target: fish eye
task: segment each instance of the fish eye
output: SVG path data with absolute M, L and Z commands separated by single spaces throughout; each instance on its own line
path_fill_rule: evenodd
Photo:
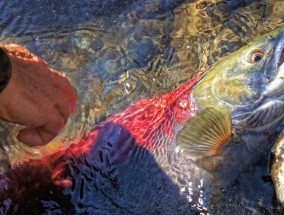
M 262 52 L 258 51 L 256 52 L 255 52 L 251 55 L 250 59 L 250 63 L 252 64 L 256 64 L 257 63 L 263 59 L 264 55 Z

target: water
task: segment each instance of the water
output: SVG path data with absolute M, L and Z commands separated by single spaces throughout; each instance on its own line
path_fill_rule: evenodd
M 15 43 L 21 44 L 45 60 L 54 68 L 65 73 L 69 77 L 79 96 L 79 112 L 70 121 L 60 136 L 48 146 L 35 148 L 29 148 L 17 142 L 14 137 L 19 126 L 1 122 L 0 134 L 3 152 L 1 164 L 5 169 L 9 168 L 9 162 L 14 167 L 21 161 L 31 157 L 37 158 L 52 152 L 59 148 L 69 144 L 75 139 L 80 137 L 109 116 L 122 111 L 132 103 L 142 98 L 151 97 L 170 91 L 193 76 L 200 69 L 207 68 L 219 59 L 243 46 L 258 36 L 284 25 L 284 2 L 273 0 L 260 1 L 254 0 L 234 0 L 226 1 L 216 0 L 200 1 L 178 0 L 127 0 L 85 1 L 75 0 L 71 1 L 35 0 L 28 0 L 24 2 L 19 0 L 1 0 L 0 5 L 0 26 L 1 30 L 0 39 L 2 44 Z M 246 207 L 250 207 L 249 203 L 244 203 Z M 239 200 L 233 200 L 234 204 Z

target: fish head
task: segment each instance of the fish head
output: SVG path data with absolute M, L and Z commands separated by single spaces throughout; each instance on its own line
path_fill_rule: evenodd
M 284 117 L 284 28 L 279 28 L 261 37 L 219 61 L 210 69 L 194 87 L 190 95 L 191 107 L 200 111 L 194 118 L 190 119 L 177 135 L 177 145 L 189 152 L 191 157 L 195 156 L 204 163 L 212 158 L 215 164 L 215 157 L 229 157 L 226 162 L 228 167 L 237 166 L 241 163 L 251 164 L 257 161 L 264 152 L 270 151 L 273 143 L 273 140 L 281 129 L 281 123 Z
M 219 61 L 210 69 L 194 87 L 190 95 L 191 108 L 199 112 L 188 120 L 178 132 L 176 142 L 179 150 L 183 153 L 183 157 L 192 159 L 200 169 L 212 173 L 213 177 L 209 179 L 210 192 L 217 196 L 222 196 L 220 202 L 207 198 L 211 206 L 214 201 L 221 205 L 231 195 L 240 199 L 244 196 L 252 202 L 268 202 L 269 194 L 273 188 L 263 180 L 263 176 L 267 176 L 267 162 L 271 148 L 278 131 L 283 130 L 284 107 L 284 28 L 279 28 L 261 37 Z M 263 192 L 268 195 L 263 196 Z
M 198 109 L 204 109 L 208 107 L 215 107 L 227 109 L 231 115 L 233 127 L 237 129 L 262 129 L 278 124 L 284 118 L 284 28 L 279 28 L 263 36 L 232 54 L 223 59 L 210 69 L 200 82 L 194 88 L 191 95 L 191 100 Z

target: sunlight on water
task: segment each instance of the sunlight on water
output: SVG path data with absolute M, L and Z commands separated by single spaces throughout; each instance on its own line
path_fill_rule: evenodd
M 0 164 L 5 169 L 9 169 L 9 162 L 14 166 L 19 165 L 21 161 L 31 158 L 39 158 L 64 147 L 87 133 L 106 118 L 122 111 L 131 104 L 143 98 L 150 98 L 170 91 L 194 76 L 196 72 L 209 67 L 223 57 L 237 50 L 252 40 L 280 26 L 284 26 L 284 2 L 280 0 L 255 1 L 251 0 L 230 0 L 226 1 L 218 0 L 199 1 L 165 0 L 139 1 L 132 0 L 124 1 L 109 0 L 105 1 L 67 1 L 70 5 L 65 5 L 59 1 L 13 1 L 3 0 L 0 4 L 1 33 L 0 40 L 2 44 L 15 43 L 21 44 L 48 62 L 51 66 L 67 75 L 70 79 L 77 92 L 79 99 L 78 113 L 70 118 L 65 128 L 57 138 L 46 146 L 30 148 L 16 141 L 14 137 L 20 127 L 9 123 L 0 122 L 0 132 L 2 151 L 0 155 Z M 203 214 L 207 214 L 207 208 L 203 205 L 204 197 L 209 195 L 201 189 L 205 181 L 191 182 L 184 178 L 186 183 L 195 183 L 193 190 L 183 188 L 180 195 L 185 195 L 193 210 Z M 258 214 L 257 210 L 243 199 L 233 199 L 228 210 L 233 210 L 239 202 L 253 214 Z M 118 172 L 127 174 L 120 183 L 128 189 L 134 189 L 135 185 L 126 184 L 127 177 L 135 177 L 126 171 L 129 167 L 121 167 Z M 226 208 L 216 208 L 213 200 L 210 207 L 227 212 Z M 169 182 L 165 182 L 165 189 L 176 187 Z M 163 167 L 163 160 L 159 165 L 163 168 L 172 170 L 179 167 Z M 132 207 L 137 207 L 137 212 L 144 211 L 136 205 L 134 198 Z M 219 192 L 212 194 L 217 203 Z M 182 206 L 176 203 L 179 208 L 176 212 L 183 211 Z M 199 192 L 198 198 L 192 196 Z M 139 167 L 137 162 L 132 168 Z M 160 204 L 166 207 L 166 201 Z M 101 196 L 101 201 L 108 197 Z M 143 195 L 147 196 L 145 187 Z M 179 180 L 177 175 L 174 181 Z M 53 202 L 44 202 L 48 205 Z M 151 207 L 155 208 L 154 202 Z

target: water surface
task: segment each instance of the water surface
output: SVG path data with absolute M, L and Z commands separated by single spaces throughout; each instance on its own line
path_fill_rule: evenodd
M 230 53 L 238 49 L 257 37 L 280 26 L 284 26 L 284 2 L 280 0 L 229 0 L 225 1 L 219 0 L 198 1 L 180 0 L 125 0 L 87 1 L 73 0 L 66 1 L 40 0 L 28 0 L 24 2 L 19 0 L 1 0 L 0 5 L 0 40 L 2 44 L 15 43 L 21 44 L 48 62 L 51 66 L 67 75 L 76 89 L 79 97 L 79 111 L 70 121 L 60 136 L 46 147 L 28 148 L 17 142 L 14 137 L 18 127 L 14 125 L 1 122 L 0 135 L 3 152 L 2 159 L 3 168 L 9 168 L 9 163 L 15 166 L 21 161 L 31 157 L 37 158 L 69 144 L 75 139 L 80 137 L 109 116 L 122 111 L 132 103 L 142 98 L 155 96 L 171 90 L 188 80 L 201 69 L 210 67 L 213 63 Z M 242 209 L 235 209 L 241 214 L 249 214 L 247 208 L 251 208 L 252 213 L 272 214 L 279 206 L 260 206 L 256 209 L 243 199 L 232 199 L 233 208 L 238 208 L 239 201 L 243 204 Z M 273 192 L 269 196 L 272 202 Z

